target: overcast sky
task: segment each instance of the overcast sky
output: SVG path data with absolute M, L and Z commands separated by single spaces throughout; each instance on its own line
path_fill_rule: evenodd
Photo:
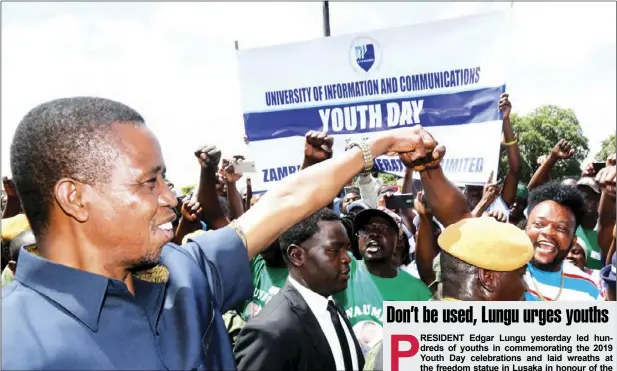
M 321 3 L 93 3 L 2 3 L 2 175 L 9 174 L 9 148 L 16 125 L 27 111 L 43 101 L 65 96 L 88 95 L 102 96 L 126 103 L 140 112 L 161 141 L 170 179 L 178 185 L 192 184 L 197 180 L 198 168 L 191 149 L 202 143 L 215 143 L 228 154 L 246 152 L 242 139 L 244 133 L 233 41 L 238 39 L 241 48 L 267 46 L 322 37 Z M 526 113 L 543 104 L 553 104 L 574 109 L 590 142 L 592 155 L 599 150 L 601 141 L 616 130 L 616 3 L 528 3 L 514 4 L 515 20 L 511 43 L 512 54 L 508 84 L 514 112 Z M 397 3 L 330 3 L 332 35 L 359 32 L 474 14 L 509 7 L 509 3 L 432 3 L 401 2 Z

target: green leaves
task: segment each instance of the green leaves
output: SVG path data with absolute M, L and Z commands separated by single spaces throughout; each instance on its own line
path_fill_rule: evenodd
M 194 190 L 195 186 L 196 185 L 190 185 L 186 186 L 183 186 L 181 189 L 183 195 L 187 195 Z
M 577 117 L 572 109 L 566 109 L 553 105 L 544 105 L 526 115 L 511 114 L 511 121 L 514 132 L 518 134 L 518 143 L 521 154 L 521 182 L 528 183 L 538 166 L 537 161 L 538 157 L 549 154 L 557 142 L 561 139 L 568 140 L 576 152 L 571 159 L 559 161 L 553 169 L 553 178 L 581 175 L 581 163 L 586 157 L 589 151 L 588 144 L 588 139 L 584 136 Z M 501 157 L 499 171 L 499 178 L 503 178 L 507 170 L 507 157 L 504 149 Z
M 596 154 L 595 159 L 595 160 L 599 162 L 605 162 L 609 155 L 616 153 L 616 138 L 615 134 L 612 134 L 602 142 L 602 146 L 600 151 Z

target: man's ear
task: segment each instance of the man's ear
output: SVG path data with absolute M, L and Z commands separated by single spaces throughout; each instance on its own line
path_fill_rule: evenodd
M 478 273 L 478 278 L 481 286 L 491 293 L 496 291 L 498 278 L 497 275 L 500 273 L 492 271 L 479 268 Z
M 80 222 L 86 222 L 88 219 L 88 211 L 84 204 L 84 195 L 87 185 L 70 178 L 61 178 L 56 184 L 54 188 L 54 196 L 57 202 L 64 212 Z
M 304 264 L 306 251 L 298 246 L 299 245 L 292 244 L 290 245 L 289 245 L 286 251 L 287 257 L 290 262 L 293 266 L 300 267 Z

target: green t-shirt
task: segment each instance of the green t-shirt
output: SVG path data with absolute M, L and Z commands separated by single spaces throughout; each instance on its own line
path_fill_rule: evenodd
M 245 303 L 242 309 L 242 318 L 246 321 L 251 317 L 259 313 L 259 312 L 284 285 L 288 276 L 288 269 L 284 268 L 268 267 L 262 257 L 259 255 L 251 261 L 251 265 L 253 284 L 254 289 L 253 298 Z
M 383 278 L 375 276 L 369 273 L 363 261 L 352 258 L 348 286 L 346 290 L 333 296 L 335 301 L 344 308 L 364 353 L 366 355 L 373 346 L 382 339 L 383 314 L 383 301 L 428 301 L 432 296 L 430 289 L 420 280 L 401 270 L 395 278 Z
M 585 229 L 581 226 L 579 226 L 576 231 L 576 236 L 584 241 L 587 247 L 586 266 L 588 268 L 597 270 L 601 269 L 604 265 L 602 262 L 601 250 L 598 241 L 598 235 L 597 231 L 590 229 Z

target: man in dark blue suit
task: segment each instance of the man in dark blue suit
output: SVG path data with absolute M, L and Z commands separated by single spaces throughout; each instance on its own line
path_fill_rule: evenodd
M 290 227 L 320 208 L 330 203 L 345 183 L 359 172 L 371 168 L 375 157 L 388 152 L 410 152 L 412 158 L 419 158 L 435 147 L 435 142 L 418 127 L 384 135 L 369 142 L 358 143 L 343 154 L 291 176 L 270 191 L 249 211 L 228 226 L 202 235 L 181 246 L 168 243 L 175 237 L 171 225 L 177 200 L 165 182 L 165 165 L 158 141 L 137 112 L 120 103 L 100 98 L 81 97 L 56 100 L 39 105 L 28 113 L 17 127 L 11 148 L 11 168 L 14 181 L 37 243 L 37 251 L 22 251 L 15 281 L 3 289 L 2 369 L 197 370 L 234 370 L 235 363 L 221 314 L 251 296 L 252 287 L 249 261 Z M 332 140 L 324 135 L 309 137 L 314 148 L 329 158 Z M 214 167 L 207 151 L 197 151 L 204 177 Z

